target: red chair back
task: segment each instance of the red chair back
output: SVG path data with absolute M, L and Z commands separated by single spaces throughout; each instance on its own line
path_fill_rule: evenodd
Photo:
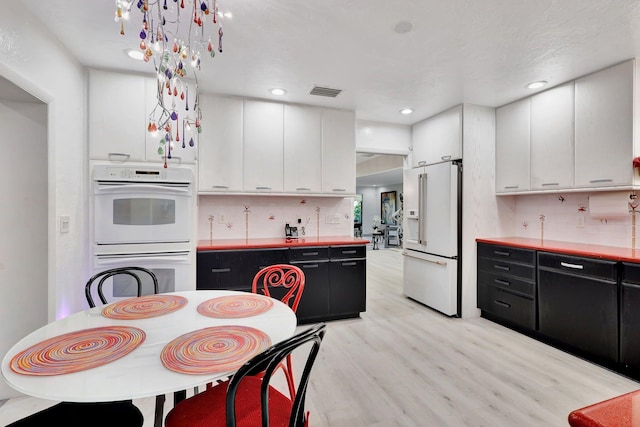
M 252 285 L 252 293 L 261 293 L 267 296 L 271 296 L 270 289 L 280 287 L 287 289 L 286 293 L 281 299 L 282 302 L 290 306 L 293 311 L 296 312 L 300 300 L 305 286 L 305 279 L 304 272 L 297 266 L 286 264 L 277 264 L 262 268 L 254 277 Z

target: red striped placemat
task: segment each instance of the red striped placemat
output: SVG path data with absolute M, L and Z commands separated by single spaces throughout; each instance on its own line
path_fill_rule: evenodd
M 245 326 L 235 325 L 210 327 L 187 333 L 173 340 L 164 347 L 161 353 L 161 361 L 166 368 L 179 373 L 200 375 L 210 373 L 221 373 L 235 371 L 247 361 L 271 345 L 271 341 L 268 335 L 257 329 Z
M 121 358 L 135 349 L 145 340 L 146 334 L 142 329 L 124 326 L 108 326 L 81 330 L 65 334 L 45 340 L 26 349 L 15 355 L 10 362 L 10 368 L 18 374 L 40 376 L 51 376 L 72 373 L 100 366 Z
M 197 311 L 204 316 L 220 318 L 238 318 L 254 316 L 268 311 L 273 305 L 273 300 L 268 297 L 256 294 L 247 293 L 244 295 L 230 295 L 211 299 L 203 302 L 197 307 Z
M 105 306 L 102 311 L 102 315 L 110 319 L 129 320 L 140 319 L 154 317 L 170 313 L 180 309 L 186 305 L 188 301 L 186 298 L 174 295 L 161 295 L 153 294 L 119 301 Z

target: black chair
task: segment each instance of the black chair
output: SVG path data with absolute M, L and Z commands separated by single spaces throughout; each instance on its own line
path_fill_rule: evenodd
M 102 290 L 103 285 L 106 280 L 114 276 L 121 275 L 126 275 L 130 276 L 135 280 L 137 287 L 137 298 L 143 295 L 143 283 L 138 273 L 143 272 L 151 278 L 153 285 L 153 290 L 152 294 L 158 294 L 158 281 L 156 275 L 150 270 L 140 267 L 121 267 L 106 270 L 92 276 L 87 282 L 85 289 L 85 294 L 90 307 L 96 307 L 92 294 L 94 286 L 102 304 L 107 304 L 109 303 Z M 95 284 L 98 279 L 97 286 Z
M 244 364 L 231 379 L 179 403 L 168 413 L 165 422 L 165 427 L 236 427 L 236 425 L 255 426 L 279 426 L 300 427 L 307 426 L 309 414 L 304 412 L 306 392 L 311 369 L 318 353 L 320 345 L 326 331 L 326 325 L 322 323 L 314 326 L 280 343 L 273 345 Z M 297 392 L 293 400 L 269 384 L 272 376 L 277 368 L 293 351 L 308 343 L 306 347 L 308 353 L 302 374 L 297 386 Z

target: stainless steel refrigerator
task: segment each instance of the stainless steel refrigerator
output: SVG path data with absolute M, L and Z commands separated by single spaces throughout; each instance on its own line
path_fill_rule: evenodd
M 403 254 L 404 276 L 403 290 L 405 295 L 448 316 L 461 316 L 461 270 L 462 204 L 462 161 L 448 161 L 446 162 L 405 170 L 403 186 L 404 206 L 404 244 Z

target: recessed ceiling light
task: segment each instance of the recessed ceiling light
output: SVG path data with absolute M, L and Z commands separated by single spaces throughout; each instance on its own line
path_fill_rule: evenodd
M 138 60 L 143 60 L 144 58 L 144 54 L 141 50 L 133 49 L 125 49 L 124 52 L 127 56 L 133 59 Z
M 400 113 L 404 115 L 408 115 L 413 113 L 413 110 L 410 108 L 405 108 L 401 110 L 400 109 Z
M 285 95 L 288 92 L 284 89 L 280 88 L 273 88 L 269 90 L 272 95 L 281 96 Z
M 398 34 L 405 34 L 411 32 L 413 29 L 413 25 L 411 22 L 407 21 L 399 21 L 401 22 L 396 23 L 394 27 L 394 31 Z
M 526 85 L 525 87 L 529 89 L 535 89 L 540 88 L 544 86 L 549 82 L 546 81 L 535 81 L 537 82 L 532 82 Z

